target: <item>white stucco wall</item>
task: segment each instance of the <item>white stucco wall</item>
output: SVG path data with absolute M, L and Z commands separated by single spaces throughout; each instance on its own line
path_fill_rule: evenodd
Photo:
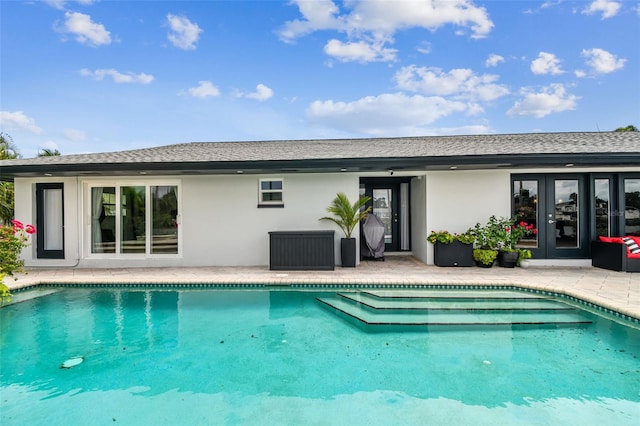
M 14 183 L 15 194 L 14 217 L 24 223 L 30 223 L 36 225 L 36 203 L 35 199 L 36 189 L 36 183 L 64 183 L 64 233 L 65 259 L 36 259 L 36 234 L 30 237 L 30 245 L 23 250 L 22 257 L 25 261 L 25 266 L 60 267 L 77 265 L 79 258 L 80 248 L 77 236 L 79 220 L 78 197 L 78 180 L 74 177 L 64 178 L 22 179 L 16 179 Z
M 345 192 L 351 201 L 355 201 L 359 195 L 359 175 L 347 173 L 330 174 L 311 174 L 198 176 L 155 178 L 126 177 L 108 180 L 102 179 L 54 179 L 37 181 L 64 182 L 65 216 L 65 260 L 36 259 L 35 243 L 23 252 L 26 266 L 67 266 L 96 267 L 181 266 L 236 266 L 269 265 L 269 231 L 307 230 L 335 230 L 336 265 L 340 265 L 340 239 L 343 235 L 337 226 L 327 221 L 318 221 L 320 217 L 327 215 L 326 209 L 338 192 Z M 115 257 L 108 255 L 90 255 L 89 250 L 89 200 L 88 183 L 107 185 L 111 182 L 131 184 L 137 181 L 151 183 L 179 182 L 180 189 L 181 241 L 182 254 L 178 256 L 148 257 L 136 255 Z M 15 179 L 16 193 L 15 207 L 16 217 L 27 223 L 35 223 L 35 179 Z M 258 208 L 258 183 L 260 178 L 284 178 L 284 208 Z M 359 237 L 359 228 L 355 229 L 354 236 Z
M 427 221 L 426 210 L 427 202 L 426 183 L 427 181 L 424 175 L 412 178 L 410 187 L 411 209 L 410 207 L 411 227 L 411 242 L 412 254 L 418 259 L 426 263 L 428 260 L 428 242 L 426 241 L 427 229 Z
M 459 233 L 465 231 L 479 222 L 484 224 L 491 215 L 502 216 L 510 216 L 511 203 L 510 192 L 510 171 L 455 171 L 429 172 L 426 177 L 426 232 L 423 239 L 432 231 L 447 230 L 453 233 Z M 427 264 L 433 264 L 433 245 L 427 244 Z
M 138 176 L 106 179 L 102 178 L 20 178 L 15 180 L 15 214 L 17 219 L 27 223 L 36 223 L 35 196 L 35 182 L 64 182 L 65 236 L 65 259 L 36 259 L 35 243 L 23 251 L 26 266 L 59 267 L 69 266 L 92 267 L 163 266 L 230 266 L 269 265 L 269 231 L 335 229 L 336 266 L 340 264 L 340 230 L 330 222 L 321 222 L 317 220 L 326 214 L 326 208 L 339 191 L 345 192 L 351 201 L 355 201 L 359 194 L 360 175 L 352 173 L 314 174 L 187 176 L 172 176 L 156 178 Z M 90 255 L 88 247 L 89 214 L 86 210 L 89 204 L 87 184 L 101 182 L 133 183 L 140 181 L 147 183 L 178 182 L 180 186 L 181 240 L 182 253 L 178 256 L 152 257 L 121 256 L 117 259 L 107 256 Z M 484 224 L 490 215 L 509 216 L 511 205 L 510 170 L 493 170 L 479 171 L 449 170 L 396 173 L 396 176 L 411 177 L 410 191 L 411 205 L 411 248 L 414 256 L 429 264 L 433 264 L 433 246 L 425 241 L 431 230 L 448 230 L 452 232 L 462 232 L 479 222 Z M 284 178 L 284 208 L 258 208 L 258 183 L 260 178 Z M 517 173 L 534 172 L 558 173 L 558 169 L 543 170 L 522 170 Z M 598 169 L 575 169 L 571 173 L 607 171 Z M 615 171 L 636 171 L 632 167 Z M 367 173 L 367 177 L 388 175 Z M 359 228 L 355 234 L 359 239 Z
M 339 244 L 342 233 L 333 223 L 317 220 L 326 214 L 326 209 L 338 192 L 345 192 L 352 202 L 358 198 L 359 179 L 356 174 L 310 174 L 259 176 L 255 175 L 210 177 L 191 177 L 183 179 L 182 228 L 184 265 L 267 265 L 269 261 L 269 231 L 307 230 L 336 230 L 336 264 L 340 263 L 340 249 Z M 284 179 L 284 208 L 258 208 L 258 180 L 265 177 Z

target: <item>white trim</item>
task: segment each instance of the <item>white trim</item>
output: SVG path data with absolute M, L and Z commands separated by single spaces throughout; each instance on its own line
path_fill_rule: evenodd
M 284 205 L 284 178 L 261 178 L 258 182 L 258 205 Z M 263 189 L 262 186 L 263 182 L 280 182 L 280 189 Z M 268 194 L 274 194 L 279 192 L 281 195 L 281 200 L 263 200 L 263 195 Z

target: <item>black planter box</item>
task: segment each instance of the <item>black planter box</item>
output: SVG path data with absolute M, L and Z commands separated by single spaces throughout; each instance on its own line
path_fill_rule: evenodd
M 457 241 L 447 244 L 436 242 L 434 249 L 434 262 L 436 266 L 449 267 L 455 266 L 462 267 L 471 267 L 474 265 L 473 254 L 473 244 L 465 244 Z
M 270 270 L 334 270 L 335 266 L 335 254 L 334 231 L 275 231 L 269 232 L 270 238 Z
M 517 265 L 517 261 L 520 254 L 516 251 L 512 252 L 508 252 L 500 251 L 497 258 L 499 266 L 509 268 L 513 268 Z

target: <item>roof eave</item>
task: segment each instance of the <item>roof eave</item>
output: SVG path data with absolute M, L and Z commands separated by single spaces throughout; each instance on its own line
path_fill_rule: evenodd
M 640 163 L 640 152 L 636 153 L 574 153 L 474 155 L 425 157 L 373 157 L 363 158 L 292 160 L 241 161 L 207 162 L 137 162 L 115 163 L 63 164 L 48 164 L 4 166 L 0 170 L 0 180 L 10 181 L 17 177 L 60 176 L 111 176 L 139 174 L 148 175 L 192 174 L 267 173 L 294 173 L 354 171 L 366 171 L 371 172 L 393 170 L 417 171 L 424 170 L 442 170 L 451 168 L 484 169 L 539 167 L 563 167 L 570 163 L 576 167 L 635 166 Z

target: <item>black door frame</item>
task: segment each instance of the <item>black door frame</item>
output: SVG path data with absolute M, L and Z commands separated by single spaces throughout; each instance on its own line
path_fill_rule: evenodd
M 36 183 L 36 224 L 37 228 L 36 237 L 36 254 L 37 258 L 48 259 L 64 259 L 65 255 L 64 222 L 65 218 L 64 211 L 64 183 Z M 44 195 L 47 190 L 60 190 L 62 199 L 61 211 L 62 225 L 62 249 L 58 250 L 45 250 L 46 243 L 45 238 L 47 234 L 46 223 L 46 217 L 45 200 Z
M 590 209 L 592 195 L 591 184 L 593 178 L 589 179 L 589 175 L 584 173 L 560 173 L 556 174 L 512 174 L 511 179 L 511 187 L 513 191 L 515 181 L 536 181 L 538 186 L 537 209 L 537 216 L 536 221 L 538 246 L 534 248 L 529 248 L 532 252 L 534 258 L 541 259 L 577 259 L 588 258 L 590 247 L 592 215 Z M 581 215 L 579 223 L 577 248 L 556 248 L 555 186 L 556 180 L 578 180 L 579 189 L 578 210 Z M 511 197 L 511 212 L 515 213 L 514 193 Z
M 374 177 L 370 178 L 361 178 L 360 183 L 365 187 L 364 195 L 372 197 L 374 189 L 392 189 L 392 201 L 391 205 L 392 213 L 392 221 L 391 225 L 392 239 L 392 243 L 385 244 L 385 252 L 395 252 L 402 251 L 400 238 L 401 234 L 401 224 L 403 216 L 408 218 L 409 223 L 405 224 L 408 228 L 410 225 L 410 220 L 409 215 L 403 215 L 401 210 L 400 197 L 400 184 L 405 183 L 410 183 L 411 177 L 400 177 L 396 178 L 390 177 Z M 373 208 L 373 199 L 366 205 Z M 409 199 L 406 207 L 410 209 L 410 201 Z M 410 247 L 410 240 L 407 245 Z

